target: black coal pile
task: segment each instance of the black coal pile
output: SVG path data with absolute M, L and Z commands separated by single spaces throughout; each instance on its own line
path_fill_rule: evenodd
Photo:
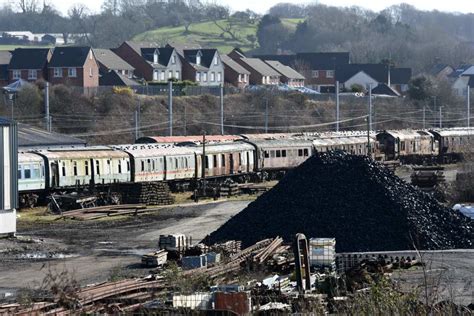
M 336 237 L 337 252 L 363 251 L 406 250 L 415 248 L 426 249 L 472 248 L 473 244 L 474 222 L 460 213 L 443 206 L 427 194 L 400 179 L 382 165 L 366 157 L 349 155 L 343 152 L 321 153 L 310 158 L 303 164 L 289 173 L 270 191 L 263 195 L 205 239 L 204 243 L 211 244 L 228 240 L 242 240 L 242 246 L 246 247 L 266 238 L 280 236 L 290 242 L 298 232 L 304 233 L 308 237 Z

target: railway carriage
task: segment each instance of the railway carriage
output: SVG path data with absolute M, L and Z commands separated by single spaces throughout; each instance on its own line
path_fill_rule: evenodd
M 36 154 L 43 156 L 45 163 L 46 188 L 64 188 L 81 186 L 85 186 L 91 184 L 107 184 L 130 181 L 130 163 L 129 156 L 124 152 L 103 146 L 105 147 L 89 147 L 77 149 L 61 149 L 42 151 Z
M 464 128 L 435 129 L 429 131 L 434 135 L 435 140 L 439 143 L 437 154 L 442 162 L 447 162 L 461 159 L 463 155 L 473 152 L 474 142 L 474 128 L 469 128 Z
M 44 159 L 39 155 L 32 153 L 19 153 L 18 158 L 18 168 L 17 172 L 18 182 L 19 200 L 21 206 L 27 206 L 32 207 L 37 203 L 39 196 L 45 189 L 45 182 L 46 184 Z
M 435 138 L 432 133 L 422 130 L 418 131 L 412 130 L 400 130 L 398 131 L 384 131 L 377 134 L 377 140 L 379 144 L 380 151 L 384 154 L 386 160 L 394 160 L 398 159 L 403 162 L 418 162 L 424 159 L 434 157 L 438 151 L 438 142 Z

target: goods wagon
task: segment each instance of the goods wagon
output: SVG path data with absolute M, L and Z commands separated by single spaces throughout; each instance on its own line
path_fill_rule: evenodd
M 195 151 L 191 148 L 175 146 L 171 144 L 137 144 L 133 145 L 129 145 L 113 146 L 117 149 L 123 150 L 130 156 L 132 180 L 134 182 L 143 182 L 164 181 L 188 179 L 193 179 L 196 175 L 196 164 Z
M 45 151 L 37 152 L 45 159 L 46 188 L 63 188 L 77 186 L 84 186 L 90 183 L 99 184 L 107 184 L 119 182 L 126 182 L 130 181 L 130 161 L 127 153 L 107 147 L 88 147 L 77 149 L 52 149 Z

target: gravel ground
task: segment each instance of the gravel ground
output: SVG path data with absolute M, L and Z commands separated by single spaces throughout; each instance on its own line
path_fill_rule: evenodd
M 148 269 L 142 269 L 139 264 L 141 255 L 155 248 L 160 234 L 177 233 L 184 233 L 193 237 L 193 240 L 200 240 L 248 205 L 249 201 L 231 201 L 165 209 L 156 214 L 146 215 L 124 220 L 87 222 L 59 221 L 46 224 L 23 225 L 20 221 L 18 229 L 19 238 L 15 240 L 0 240 L 0 302 L 6 293 L 12 293 L 21 288 L 36 289 L 41 283 L 48 271 L 58 272 L 67 270 L 82 284 L 98 283 L 117 275 L 143 275 L 148 273 Z

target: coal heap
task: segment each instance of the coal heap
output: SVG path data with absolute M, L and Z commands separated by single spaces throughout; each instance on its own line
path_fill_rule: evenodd
M 457 211 L 452 210 L 441 205 L 435 199 L 403 181 L 382 165 L 366 157 L 350 155 L 344 152 L 329 152 L 313 156 L 300 166 L 290 172 L 270 191 L 263 195 L 205 239 L 205 243 L 210 244 L 227 240 L 241 240 L 244 248 L 266 238 L 280 236 L 290 242 L 298 232 L 303 233 L 308 237 L 336 237 L 337 252 L 366 251 L 406 250 L 415 248 L 420 249 L 437 249 L 472 248 L 473 242 L 474 222 Z

